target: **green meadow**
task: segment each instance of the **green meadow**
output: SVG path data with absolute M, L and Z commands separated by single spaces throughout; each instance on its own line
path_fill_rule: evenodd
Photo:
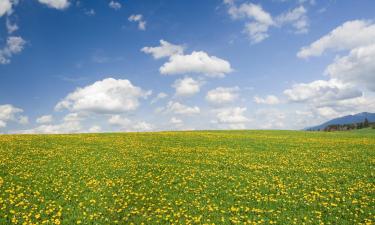
M 203 131 L 179 132 L 127 133 L 51 135 L 0 135 L 0 224 L 185 224 L 373 224 L 375 213 L 375 130 L 368 129 L 361 132 L 314 132 L 292 131 Z

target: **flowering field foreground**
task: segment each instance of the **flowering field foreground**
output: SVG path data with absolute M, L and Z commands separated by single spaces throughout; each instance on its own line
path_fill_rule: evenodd
M 375 213 L 375 132 L 370 131 L 365 133 L 345 132 L 332 133 L 292 131 L 199 131 L 195 132 L 179 132 L 107 134 L 41 135 L 0 135 L 0 224 L 142 224 L 253 224 L 257 223 L 270 224 L 373 224 Z

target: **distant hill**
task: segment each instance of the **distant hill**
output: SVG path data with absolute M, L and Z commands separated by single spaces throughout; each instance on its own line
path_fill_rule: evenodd
M 370 122 L 375 122 L 375 113 L 362 112 L 362 113 L 355 114 L 353 115 L 349 115 L 342 117 L 336 118 L 328 121 L 320 125 L 312 127 L 305 128 L 305 130 L 322 130 L 326 127 L 330 125 L 341 124 L 345 124 L 360 123 L 364 121 L 366 117 L 369 121 Z

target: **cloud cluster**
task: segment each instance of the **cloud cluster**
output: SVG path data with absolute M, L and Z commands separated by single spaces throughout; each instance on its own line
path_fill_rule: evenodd
M 216 120 L 213 121 L 213 123 L 223 124 L 228 126 L 231 129 L 245 129 L 246 127 L 246 123 L 250 121 L 244 114 L 248 108 L 244 107 L 230 107 L 228 108 L 222 108 L 215 110 L 216 112 Z
M 151 54 L 152 55 L 154 59 L 158 59 L 166 57 L 170 57 L 174 55 L 182 55 L 184 51 L 184 47 L 180 45 L 175 45 L 168 42 L 164 40 L 160 40 L 160 46 L 154 47 L 145 47 L 141 49 L 141 51 L 147 54 Z
M 151 91 L 145 91 L 138 87 L 133 85 L 129 80 L 106 78 L 106 79 L 99 81 L 85 87 L 80 88 L 69 94 L 55 106 L 56 110 L 68 109 L 69 111 L 78 112 L 86 112 L 100 114 L 108 114 L 123 113 L 137 109 L 139 105 L 139 99 L 145 98 L 151 94 Z
M 0 50 L 0 64 L 6 64 L 10 63 L 10 58 L 14 55 L 20 53 L 24 48 L 25 43 L 26 45 L 26 41 L 21 37 L 13 36 L 11 36 L 7 38 L 6 45 L 1 49 Z
M 260 104 L 275 105 L 280 103 L 280 101 L 278 97 L 273 95 L 268 95 L 264 98 L 258 96 L 254 96 L 254 98 L 253 99 L 255 103 Z
M 131 22 L 134 22 L 138 23 L 138 29 L 143 31 L 146 30 L 146 24 L 147 22 L 143 19 L 143 15 L 139 14 L 133 14 L 127 19 Z
M 44 115 L 39 117 L 36 119 L 36 121 L 37 123 L 42 124 L 48 124 L 53 122 L 53 116 L 51 115 Z
M 309 28 L 309 23 L 307 15 L 307 11 L 304 6 L 300 6 L 296 8 L 295 8 L 280 15 L 276 17 L 276 22 L 278 26 L 281 26 L 291 24 L 293 28 L 294 28 L 296 33 L 307 33 Z
M 120 128 L 120 131 L 150 131 L 154 129 L 154 126 L 151 124 L 144 121 L 135 122 L 127 118 L 120 115 L 113 115 L 109 118 L 108 123 L 114 126 L 116 126 Z
M 301 48 L 297 55 L 300 58 L 309 58 L 315 56 L 319 56 L 328 51 L 337 52 L 349 52 L 345 56 L 336 56 L 333 62 L 326 67 L 324 74 L 329 78 L 326 80 L 318 80 L 307 83 L 298 83 L 283 92 L 291 102 L 303 102 L 308 104 L 319 115 L 327 118 L 350 113 L 354 113 L 373 110 L 373 106 L 375 102 L 371 97 L 375 91 L 375 25 L 373 22 L 364 20 L 353 20 L 344 23 L 309 45 Z
M 161 66 L 159 70 L 161 74 L 167 75 L 184 74 L 190 73 L 195 74 L 202 74 L 211 77 L 223 77 L 227 74 L 233 71 L 229 62 L 225 60 L 215 56 L 209 56 L 206 52 L 202 51 L 194 51 L 190 54 L 184 54 L 184 48 L 181 46 L 172 44 L 161 39 L 160 43 L 161 45 L 157 47 L 145 47 L 140 50 L 146 53 L 153 55 L 154 58 L 157 59 L 165 57 L 169 57 L 169 60 L 165 64 Z
M 205 97 L 208 102 L 215 105 L 222 105 L 227 103 L 231 103 L 238 99 L 239 95 L 238 90 L 239 92 L 239 88 L 237 87 L 218 87 L 214 89 L 207 92 L 206 97 Z
M 122 4 L 119 2 L 111 0 L 109 3 L 109 7 L 115 10 L 118 10 L 122 8 Z
M 15 122 L 22 124 L 24 124 L 28 123 L 28 118 L 19 114 L 23 112 L 23 110 L 14 106 L 9 104 L 4 104 L 6 105 L 0 105 L 0 128 L 5 128 L 7 125 L 7 123 L 12 121 Z
M 51 8 L 58 9 L 58 10 L 62 10 L 68 8 L 70 4 L 68 0 L 38 0 L 40 3 L 45 5 Z
M 244 31 L 248 36 L 250 40 L 253 44 L 259 43 L 269 37 L 269 29 L 272 27 L 281 27 L 286 25 L 290 25 L 294 28 L 296 33 L 308 33 L 309 24 L 307 14 L 307 10 L 301 5 L 296 8 L 289 11 L 285 12 L 274 18 L 270 13 L 263 9 L 262 5 L 251 3 L 243 3 L 237 6 L 234 1 L 228 0 L 224 0 L 224 4 L 228 6 L 228 13 L 232 19 L 239 20 L 245 20 Z
M 354 49 L 358 47 L 374 44 L 375 36 L 375 24 L 370 21 L 362 20 L 354 20 L 352 21 L 348 21 L 339 26 L 331 31 L 329 34 L 325 35 L 316 41 L 307 46 L 301 48 L 297 55 L 300 58 L 308 58 L 314 56 L 319 56 L 323 54 L 326 50 L 336 51 L 349 50 Z
M 170 113 L 184 115 L 190 115 L 199 114 L 200 112 L 200 108 L 197 106 L 188 106 L 176 101 L 169 101 L 166 107 L 165 112 Z
M 1 17 L 6 14 L 10 14 L 12 12 L 12 8 L 13 2 L 12 0 L 1 0 L 0 3 L 0 17 Z
M 175 94 L 177 96 L 186 97 L 194 95 L 199 92 L 203 82 L 194 79 L 190 77 L 186 77 L 182 79 L 178 79 L 173 83 L 172 87 L 175 88 Z

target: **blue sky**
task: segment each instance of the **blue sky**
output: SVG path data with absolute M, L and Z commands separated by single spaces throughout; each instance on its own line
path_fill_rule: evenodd
M 356 1 L 282 0 L 257 1 L 227 0 L 187 1 L 160 1 L 102 0 L 98 1 L 58 0 L 0 0 L 0 133 L 58 133 L 205 129 L 299 129 L 316 124 L 335 117 L 365 111 L 375 111 L 375 43 L 375 2 L 371 0 Z

